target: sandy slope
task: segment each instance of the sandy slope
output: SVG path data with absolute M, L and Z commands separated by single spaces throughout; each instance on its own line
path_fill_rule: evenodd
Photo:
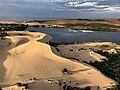
M 75 44 L 62 45 L 58 45 L 57 47 L 59 50 L 58 55 L 60 55 L 67 58 L 72 58 L 70 59 L 74 58 L 78 60 L 79 61 L 84 61 L 88 62 L 93 61 L 91 62 L 98 61 L 100 62 L 104 59 L 108 60 L 107 59 L 106 57 L 96 53 L 93 51 L 101 50 L 106 51 L 110 53 L 116 53 L 116 50 L 114 49 L 120 49 L 117 47 L 120 47 L 120 46 L 114 43 L 110 42 L 91 42 L 87 43 L 83 43 Z
M 40 39 L 41 41 L 44 37 L 45 42 L 50 40 L 51 39 L 50 37 L 45 39 L 46 34 L 35 32 L 28 32 L 24 31 L 18 32 L 14 31 L 16 32 L 9 32 L 10 36 L 5 37 L 8 39 L 0 41 L 1 45 L 3 43 L 2 49 L 0 55 L 0 76 L 1 74 L 0 78 L 1 86 L 8 85 L 12 85 L 18 82 L 25 83 L 30 83 L 29 86 L 29 90 L 59 90 L 63 87 L 55 83 L 62 79 L 63 81 L 70 85 L 75 86 L 76 83 L 80 83 L 79 84 L 78 86 L 83 87 L 88 86 L 92 86 L 94 89 L 91 90 L 96 90 L 95 87 L 96 86 L 101 86 L 99 87 L 103 90 L 107 87 L 114 85 L 115 81 L 112 80 L 106 77 L 98 71 L 95 69 L 87 65 L 69 60 L 58 56 L 53 53 L 50 46 L 44 43 L 40 42 Z M 64 75 L 62 72 L 62 71 L 65 67 L 73 73 L 70 75 Z M 4 90 L 12 90 L 19 87 L 13 87 L 15 86 L 11 87 L 4 88 Z M 19 36 L 17 35 L 20 34 L 20 33 L 25 35 Z M 35 78 L 38 80 L 33 80 L 33 78 Z M 15 90 L 21 90 L 20 88 L 18 89 Z M 71 81 L 73 83 L 68 83 Z M 34 82 L 36 84 L 31 84 Z M 9 39 L 9 43 L 8 41 Z

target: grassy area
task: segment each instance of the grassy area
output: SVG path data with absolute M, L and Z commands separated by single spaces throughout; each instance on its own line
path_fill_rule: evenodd
M 118 31 L 118 30 L 120 27 L 120 26 L 113 25 L 107 24 L 93 23 L 88 24 L 84 23 L 78 23 L 76 24 L 65 24 L 64 27 L 74 29 L 88 30 L 97 31 Z
M 63 20 L 53 20 L 39 21 L 40 20 L 29 21 L 28 23 L 36 22 L 40 24 L 41 28 L 43 24 L 45 26 L 43 27 L 52 28 L 68 28 L 76 30 L 85 30 L 100 31 L 115 31 L 113 32 L 118 31 L 120 31 L 120 20 L 108 20 L 100 19 L 96 20 L 82 19 L 67 19 Z
M 19 24 L 4 24 L 0 23 L 0 31 L 3 27 L 5 31 L 10 31 L 14 30 L 19 31 L 27 29 L 29 27 L 27 25 Z

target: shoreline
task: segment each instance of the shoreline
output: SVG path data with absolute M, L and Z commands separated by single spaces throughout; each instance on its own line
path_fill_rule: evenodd
M 100 73 L 104 76 L 111 80 L 113 80 L 113 79 L 109 77 L 104 74 L 99 70 L 93 66 L 89 64 L 84 62 L 85 61 L 77 61 L 73 59 L 68 58 L 66 57 L 66 59 L 70 60 L 71 61 L 83 64 L 83 65 L 91 67 Z M 56 48 L 51 46 L 51 49 L 54 54 L 63 58 L 65 58 L 65 57 L 61 56 L 62 55 L 58 53 L 56 49 Z M 118 83 L 114 80 L 116 83 L 117 86 L 118 84 Z
M 79 81 L 80 82 L 83 78 L 84 75 L 84 79 L 88 79 L 86 80 L 92 83 L 83 84 L 83 85 L 85 88 L 87 84 L 88 85 L 94 86 L 98 84 L 99 85 L 103 88 L 104 84 L 113 86 L 109 83 L 115 81 L 108 78 L 105 76 L 101 75 L 101 73 L 93 68 L 89 66 L 87 66 L 81 63 L 71 61 L 71 60 L 61 57 L 55 54 L 52 50 L 51 46 L 45 43 L 44 42 L 51 40 L 51 36 L 48 35 L 43 33 L 37 32 L 19 31 L 12 32 L 11 30 L 11 33 L 15 33 L 15 36 L 8 36 L 5 38 L 9 38 L 13 41 L 11 42 L 17 43 L 20 41 L 19 45 L 15 48 L 11 48 L 13 49 L 9 50 L 10 56 L 7 57 L 7 60 L 5 60 L 4 65 L 5 66 L 7 70 L 6 72 L 6 76 L 5 76 L 7 80 L 6 84 L 11 84 L 19 81 L 20 82 L 28 83 L 32 81 L 30 80 L 33 76 L 38 78 L 39 79 L 44 77 L 48 78 L 53 77 L 59 77 L 61 76 L 67 79 L 68 81 L 72 79 L 72 83 L 73 81 L 74 83 Z M 61 73 L 61 69 L 62 71 L 65 67 L 72 71 L 76 72 L 76 70 L 80 70 L 90 68 L 90 70 L 89 70 L 78 72 L 74 74 L 74 73 L 71 75 L 65 75 Z M 96 77 L 99 76 L 102 80 L 106 80 L 103 82 L 104 81 L 94 80 L 95 79 L 91 77 Z M 30 40 L 27 42 L 23 43 L 25 39 L 22 38 L 27 38 Z M 23 36 L 18 36 L 19 33 L 24 34 Z M 12 67 L 10 63 L 12 63 L 14 62 L 13 66 Z M 24 36 L 26 33 L 29 36 Z M 16 53 L 13 51 L 17 50 Z M 89 77 L 89 75 L 88 73 L 91 73 Z M 49 83 L 45 83 L 48 85 L 49 85 Z M 42 40 L 43 39 L 42 43 L 40 40 Z M 47 90 L 49 89 L 44 89 Z M 57 89 L 52 89 L 55 90 Z M 90 76 L 91 78 L 89 78 Z M 43 80 L 42 82 L 44 82 Z M 40 88 L 42 88 L 41 86 Z M 12 70 L 9 70 L 10 69 Z
M 67 59 L 74 62 L 80 63 L 88 67 L 88 66 L 94 69 L 100 73 L 104 76 L 111 80 L 113 80 L 116 84 L 117 85 L 119 84 L 114 80 L 113 79 L 108 77 L 105 75 L 99 70 L 93 66 L 89 64 L 82 62 L 84 61 L 79 62 L 68 58 L 65 59 Z M 60 56 L 62 55 L 57 52 L 55 51 L 57 51 L 55 47 L 51 46 L 50 46 L 52 53 L 59 57 L 64 58 L 66 57 Z M 100 42 L 105 43 L 101 41 L 94 41 L 92 42 L 88 42 L 86 43 L 90 43 L 97 42 L 95 43 Z M 47 35 L 43 38 L 47 38 L 52 36 L 45 34 Z M 87 42 L 83 42 L 81 43 L 85 43 Z M 106 43 L 110 43 L 112 42 L 108 42 Z M 48 42 L 47 44 L 49 45 Z M 68 43 L 67 45 L 69 45 Z M 75 41 L 75 43 L 76 43 L 76 42 Z M 58 56 L 58 54 L 59 54 L 59 55 Z M 106 85 L 106 87 L 107 87 L 107 86 Z
M 53 53 L 57 53 L 57 55 L 61 56 L 70 60 L 75 61 L 73 62 L 84 63 L 82 64 L 87 65 L 91 67 L 100 72 L 102 74 L 110 79 L 115 81 L 117 86 L 118 84 L 119 86 L 118 82 L 111 78 L 102 73 L 101 72 L 101 71 L 96 68 L 93 66 L 88 63 L 90 62 L 86 63 L 85 64 L 84 59 L 82 62 L 80 58 L 80 60 L 76 57 L 72 57 L 72 55 L 74 55 L 75 52 L 77 54 L 74 49 L 74 47 L 73 49 L 74 45 L 77 49 L 76 45 L 77 46 L 78 45 L 79 46 L 79 44 L 94 45 L 95 43 L 95 46 L 101 45 L 105 46 L 109 45 L 107 46 L 112 45 L 109 47 L 112 47 L 110 50 L 107 51 L 112 54 L 114 52 L 116 53 L 116 51 L 113 51 L 116 49 L 113 50 L 112 48 L 116 48 L 118 50 L 120 50 L 120 49 L 118 49 L 120 46 L 120 45 L 112 42 L 100 42 L 96 41 L 98 42 L 94 41 L 96 42 L 84 42 L 80 43 L 82 42 L 77 43 L 79 42 L 71 43 L 59 43 L 55 44 L 57 43 L 52 43 L 53 47 L 54 46 L 56 50 L 57 51 Z M 71 50 L 69 53 L 67 49 L 69 49 L 68 48 L 70 49 L 68 50 Z M 70 46 L 72 47 L 73 48 L 69 48 L 69 45 Z M 80 47 L 78 47 L 78 50 L 79 50 Z M 93 55 L 92 55 L 93 57 L 95 56 Z M 67 46 L 67 44 L 68 46 L 67 48 Z M 66 50 L 66 54 L 65 52 Z M 69 54 L 70 52 L 71 54 Z M 68 54 L 68 58 L 67 56 Z M 84 48 L 85 50 L 85 47 Z M 113 52 L 110 52 L 111 51 Z
M 101 31 L 116 32 L 120 32 L 119 26 L 120 27 L 119 23 L 120 21 L 118 20 L 94 20 L 82 19 L 84 20 L 78 19 L 65 19 L 63 20 L 45 20 L 47 21 L 36 20 L 24 22 L 24 24 L 26 24 L 30 26 L 37 27 L 52 28 L 65 28 L 73 30 L 81 30 L 90 31 L 88 30 L 95 31 Z
M 120 32 L 120 23 L 119 25 L 120 21 L 119 19 L 113 20 L 104 20 L 106 19 L 102 20 L 97 20 L 81 19 L 64 19 L 62 20 L 39 20 L 23 21 L 0 21 L 1 24 L 21 24 L 30 26 L 34 27 L 38 28 L 36 27 L 51 28 L 59 28 L 66 29 L 74 31 L 74 30 L 79 31 L 87 32 L 96 31 L 111 32 Z

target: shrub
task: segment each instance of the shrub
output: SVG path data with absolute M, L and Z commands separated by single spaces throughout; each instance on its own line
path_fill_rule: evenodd
M 20 83 L 16 83 L 17 86 L 22 86 L 22 84 Z
M 68 85 L 66 90 L 73 90 L 73 87 L 69 85 L 69 87 Z
M 86 86 L 85 89 L 86 90 L 91 90 L 91 87 L 90 86 Z
M 28 84 L 23 84 L 22 86 L 26 87 L 24 88 L 27 89 L 28 89 Z
M 68 73 L 68 72 L 67 68 L 64 68 L 62 72 L 65 73 L 65 72 Z

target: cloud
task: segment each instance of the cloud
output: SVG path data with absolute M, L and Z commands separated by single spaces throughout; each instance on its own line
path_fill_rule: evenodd
M 62 6 L 62 7 L 66 7 L 70 9 L 78 10 L 83 11 L 81 10 L 85 11 L 89 10 L 90 11 L 98 11 L 109 12 L 107 11 L 112 12 L 120 12 L 119 8 L 120 10 L 120 0 L 111 0 L 113 1 L 109 0 L 67 0 L 63 2 L 58 1 L 60 2 L 56 4 L 58 4 Z
M 119 10 L 120 4 L 120 0 L 111 0 L 113 1 L 109 0 L 0 0 L 0 7 L 5 8 L 24 8 L 22 9 L 26 8 L 31 9 L 29 8 L 39 10 L 44 9 L 48 9 L 52 10 L 50 9 L 59 10 L 71 10 L 75 9 L 73 10 L 88 11 L 86 10 L 93 11 L 99 11 L 114 12 L 112 11 L 116 12 L 120 12 Z
M 111 12 L 120 12 L 120 7 L 114 7 L 116 6 L 113 7 L 112 5 L 111 7 L 105 8 L 104 7 L 104 11 Z
M 120 15 L 120 0 L 0 0 L 0 10 L 1 14 L 0 15 L 4 15 L 2 16 L 9 15 L 7 16 L 12 15 L 10 16 L 16 15 L 25 16 L 23 15 L 30 16 L 43 16 L 50 17 L 76 17 L 74 18 L 81 17 L 108 17 L 109 16 L 114 17 L 112 16 L 119 17 Z
M 97 2 L 87 2 L 83 3 L 75 2 L 69 2 L 65 5 L 67 6 L 74 7 L 83 7 L 92 6 L 96 6 L 97 4 Z

